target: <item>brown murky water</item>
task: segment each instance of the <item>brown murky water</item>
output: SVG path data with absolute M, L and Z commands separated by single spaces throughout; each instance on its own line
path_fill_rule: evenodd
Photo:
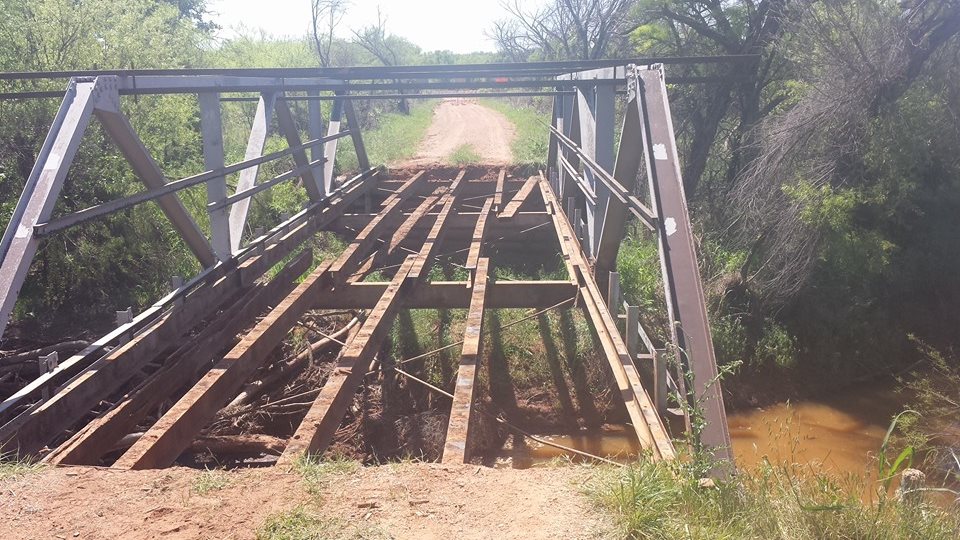
M 750 468 L 766 458 L 774 463 L 813 463 L 828 471 L 839 474 L 870 474 L 875 468 L 874 457 L 879 450 L 891 418 L 902 409 L 902 404 L 889 385 L 868 385 L 857 389 L 844 391 L 828 399 L 778 403 L 767 407 L 733 412 L 728 417 L 735 457 L 738 464 Z M 605 426 L 601 429 L 572 435 L 544 435 L 546 440 L 594 454 L 624 461 L 637 457 L 639 447 L 630 430 L 623 426 Z M 496 467 L 526 468 L 548 462 L 564 455 L 562 450 L 532 442 L 523 442 L 515 446 L 509 441 L 496 456 Z
M 728 417 L 734 452 L 738 465 L 750 468 L 766 458 L 773 463 L 809 463 L 821 466 L 823 470 L 839 474 L 853 473 L 859 475 L 872 472 L 875 467 L 874 459 L 882 445 L 884 436 L 893 416 L 903 409 L 902 400 L 889 385 L 869 385 L 842 391 L 828 398 L 796 402 L 784 402 L 761 408 L 732 412 Z

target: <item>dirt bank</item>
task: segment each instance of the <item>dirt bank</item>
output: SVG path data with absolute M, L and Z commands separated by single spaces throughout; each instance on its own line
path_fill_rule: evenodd
M 58 538 L 135 539 L 255 538 L 257 528 L 272 516 L 298 507 L 325 520 L 333 520 L 344 538 L 352 538 L 359 530 L 374 538 L 498 538 L 502 539 L 593 538 L 604 533 L 609 526 L 590 506 L 578 487 L 587 479 L 588 470 L 576 467 L 503 471 L 473 466 L 445 466 L 433 464 L 398 464 L 382 467 L 369 467 L 330 476 L 313 495 L 307 493 L 299 474 L 271 469 L 239 470 L 221 474 L 225 479 L 222 489 L 198 490 L 206 473 L 182 468 L 153 471 L 118 471 L 90 468 L 52 468 L 17 479 L 0 481 L 0 510 L 5 516 L 0 522 L 0 539 Z

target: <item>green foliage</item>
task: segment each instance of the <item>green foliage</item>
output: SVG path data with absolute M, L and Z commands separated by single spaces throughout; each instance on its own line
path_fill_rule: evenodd
M 299 506 L 294 509 L 276 514 L 268 518 L 265 522 L 256 532 L 256 540 L 370 540 L 391 538 L 387 534 L 376 528 L 366 524 L 359 525 L 336 518 L 321 517 L 310 510 L 305 506 Z
M 358 470 L 360 466 L 358 462 L 338 456 L 328 459 L 324 459 L 320 456 L 305 454 L 299 457 L 294 464 L 293 468 L 302 478 L 306 491 L 317 498 L 331 480 L 338 477 L 351 474 Z
M 414 155 L 432 120 L 434 110 L 438 103 L 436 100 L 415 100 L 410 107 L 410 114 L 388 113 L 380 115 L 376 127 L 363 133 L 365 147 L 371 164 L 389 164 L 404 160 Z M 354 146 L 350 138 L 341 139 L 338 146 L 337 161 L 339 171 L 357 171 L 358 167 Z
M 29 458 L 21 458 L 15 455 L 4 454 L 0 456 L 0 482 L 10 480 L 15 480 L 25 476 L 41 472 L 47 465 L 39 463 Z
M 671 463 L 642 461 L 621 469 L 602 467 L 588 486 L 588 492 L 600 506 L 613 514 L 619 526 L 622 537 L 639 539 L 698 538 L 779 539 L 856 538 L 895 539 L 951 539 L 960 534 L 960 516 L 927 504 L 902 505 L 887 497 L 882 489 L 877 491 L 881 502 L 869 503 L 861 499 L 867 480 L 853 477 L 841 479 L 798 465 L 776 466 L 766 463 L 730 479 L 717 481 L 713 487 L 703 485 L 697 472 L 680 460 Z
M 231 477 L 227 471 L 219 469 L 207 469 L 198 475 L 193 482 L 192 490 L 199 495 L 205 495 L 213 491 L 219 491 L 224 489 L 230 485 L 231 481 Z

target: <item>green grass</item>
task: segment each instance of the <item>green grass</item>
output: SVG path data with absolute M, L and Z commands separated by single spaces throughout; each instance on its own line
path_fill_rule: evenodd
M 472 145 L 468 144 L 463 144 L 454 150 L 447 158 L 447 162 L 452 165 L 457 165 L 462 166 L 477 163 L 480 161 L 480 157 Z
M 30 474 L 38 473 L 44 469 L 45 465 L 26 459 L 7 456 L 0 456 L 0 481 L 14 480 Z
M 320 457 L 305 454 L 296 461 L 294 469 L 303 479 L 305 488 L 310 495 L 319 496 L 322 490 L 333 477 L 351 474 L 359 469 L 360 465 L 357 461 L 336 457 L 324 460 Z
M 516 128 L 516 135 L 511 145 L 514 161 L 517 165 L 526 165 L 541 168 L 546 164 L 549 142 L 549 131 L 546 125 L 550 124 L 550 117 L 548 113 L 541 112 L 532 106 L 517 106 L 503 100 L 489 98 L 480 100 L 482 104 L 503 114 Z
M 261 540 L 351 540 L 391 538 L 386 533 L 372 526 L 366 524 L 357 526 L 340 519 L 320 517 L 310 512 L 307 508 L 302 506 L 272 516 L 256 531 L 256 539 Z
M 226 488 L 230 484 L 231 480 L 228 472 L 220 469 L 207 469 L 196 478 L 193 483 L 192 490 L 199 495 L 204 495 L 212 491 L 219 491 Z
M 375 166 L 403 160 L 413 156 L 425 135 L 433 117 L 433 112 L 439 102 L 435 100 L 418 100 L 411 103 L 410 115 L 391 113 L 379 115 L 377 128 L 363 132 L 364 145 L 371 164 Z M 337 166 L 339 171 L 355 171 L 359 168 L 351 137 L 347 137 L 340 140 L 337 151 Z
M 619 526 L 621 537 L 651 539 L 670 538 L 803 539 L 831 538 L 912 539 L 952 539 L 960 536 L 960 516 L 926 504 L 913 505 L 901 504 L 881 489 L 877 491 L 875 503 L 863 503 L 861 497 L 868 485 L 866 480 L 855 477 L 838 478 L 797 465 L 782 466 L 762 465 L 751 471 L 742 471 L 733 479 L 716 483 L 715 487 L 702 487 L 692 468 L 678 461 L 673 463 L 639 462 L 627 468 L 600 467 L 586 490 L 602 509 L 612 514 Z

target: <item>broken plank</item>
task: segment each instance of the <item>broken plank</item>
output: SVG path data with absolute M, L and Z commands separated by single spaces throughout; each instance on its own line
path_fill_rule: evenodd
M 499 217 L 506 219 L 513 218 L 527 199 L 533 190 L 533 189 L 537 187 L 538 179 L 536 176 L 532 176 L 524 183 L 520 190 L 501 212 Z
M 504 190 L 506 171 L 502 168 L 499 173 L 495 189 L 494 200 L 493 206 L 495 211 L 499 213 L 503 208 L 502 204 Z
M 467 270 L 472 271 L 476 270 L 479 261 L 482 248 L 484 243 L 489 221 L 488 217 L 494 204 L 494 199 L 488 198 L 484 204 L 479 216 L 473 233 L 466 263 Z
M 381 342 L 389 331 L 400 302 L 400 296 L 408 285 L 407 277 L 417 257 L 411 255 L 405 261 L 355 336 L 348 344 L 336 366 L 329 376 L 316 399 L 287 446 L 277 465 L 282 466 L 292 466 L 302 455 L 322 453 L 332 440 L 353 397 L 364 376 L 369 369 Z
M 96 465 L 101 456 L 108 451 L 127 434 L 133 432 L 143 419 L 163 401 L 199 377 L 198 373 L 211 358 L 228 346 L 235 338 L 236 333 L 247 325 L 280 296 L 286 294 L 293 288 L 294 280 L 306 270 L 312 261 L 312 252 L 306 251 L 288 264 L 271 282 L 250 291 L 168 359 L 162 368 L 155 373 L 143 384 L 122 399 L 109 411 L 91 422 L 43 460 L 53 464 Z
M 470 458 L 470 442 L 472 409 L 475 393 L 475 383 L 480 361 L 482 326 L 487 286 L 489 259 L 481 257 L 477 264 L 472 290 L 470 306 L 466 321 L 462 351 L 442 458 L 442 463 L 467 463 Z
M 195 385 L 135 444 L 117 460 L 113 467 L 127 469 L 145 469 L 170 466 L 202 429 L 237 392 L 282 340 L 305 312 L 312 308 L 322 290 L 330 286 L 329 263 L 321 265 L 274 309 Z

